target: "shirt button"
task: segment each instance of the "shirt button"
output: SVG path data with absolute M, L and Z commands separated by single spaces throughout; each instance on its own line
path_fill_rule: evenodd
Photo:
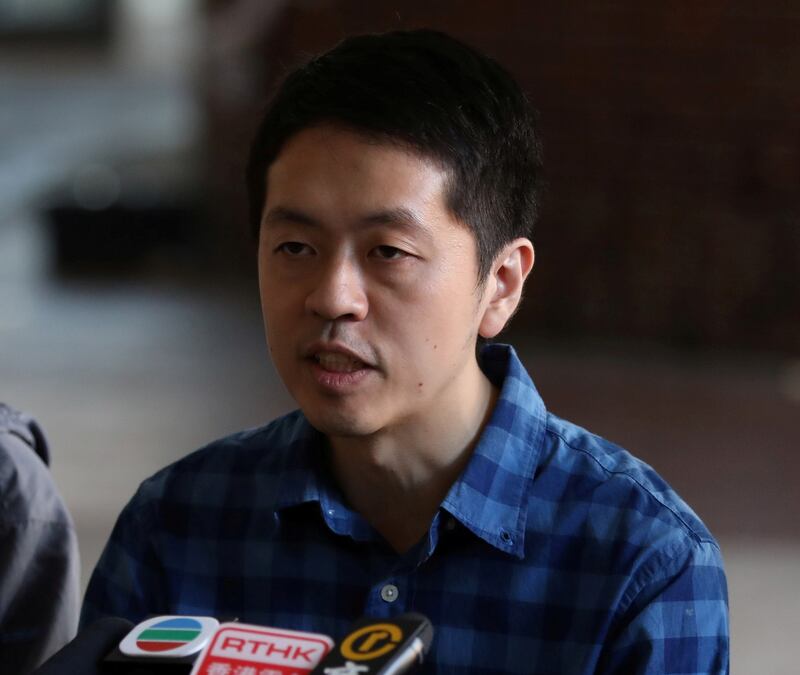
M 455 521 L 452 517 L 447 519 L 445 523 L 445 527 L 446 531 L 452 531 L 455 529 L 455 525 L 456 525 Z
M 381 597 L 385 602 L 390 603 L 394 602 L 398 597 L 399 593 L 398 589 L 395 585 L 391 584 L 387 584 L 382 587 L 380 593 Z

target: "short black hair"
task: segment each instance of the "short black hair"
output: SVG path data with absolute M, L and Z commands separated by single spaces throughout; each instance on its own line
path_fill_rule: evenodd
M 288 139 L 301 130 L 321 124 L 332 124 L 391 143 L 398 143 L 438 162 L 449 174 L 445 203 L 454 215 L 474 232 L 478 251 L 478 283 L 484 282 L 501 247 L 520 236 L 530 237 L 538 215 L 541 178 L 541 148 L 534 109 L 510 74 L 499 63 L 444 33 L 425 29 L 353 36 L 290 73 L 282 83 L 266 111 L 252 143 L 246 176 L 252 229 L 257 236 L 267 192 L 266 173 Z

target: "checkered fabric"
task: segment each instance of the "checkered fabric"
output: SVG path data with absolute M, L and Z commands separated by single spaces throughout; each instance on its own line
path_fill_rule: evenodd
M 235 617 L 250 623 L 326 633 L 339 640 L 358 616 L 389 617 L 412 609 L 431 618 L 436 634 L 423 672 L 572 674 L 607 673 L 726 673 L 729 659 L 727 592 L 719 547 L 697 516 L 651 468 L 617 446 L 547 412 L 529 376 L 510 346 L 489 344 L 481 353 L 481 368 L 501 390 L 499 401 L 464 473 L 451 488 L 423 541 L 403 555 L 397 555 L 360 515 L 349 508 L 328 471 L 326 442 L 298 410 L 259 429 L 237 433 L 195 452 L 145 481 L 121 514 L 89 585 L 83 611 L 84 624 L 106 614 L 138 621 L 150 614 L 187 614 Z

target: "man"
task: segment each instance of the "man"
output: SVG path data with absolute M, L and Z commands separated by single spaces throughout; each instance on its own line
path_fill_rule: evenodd
M 79 565 L 77 537 L 69 514 L 47 468 L 49 457 L 47 441 L 40 427 L 33 419 L 0 402 L 0 566 L 0 671 L 11 673 L 28 673 L 73 637 L 77 628 L 79 603 Z
M 289 76 L 271 104 L 253 145 L 247 180 L 259 246 L 260 293 L 269 348 L 277 370 L 301 409 L 258 429 L 215 442 L 147 480 L 120 517 L 87 592 L 84 620 L 111 613 L 137 620 L 149 613 L 233 615 L 249 622 L 342 635 L 350 621 L 364 614 L 379 617 L 414 610 L 429 616 L 436 631 L 428 673 L 718 673 L 728 669 L 727 602 L 719 548 L 701 522 L 652 470 L 616 446 L 548 413 L 511 347 L 486 345 L 476 358 L 476 343 L 497 336 L 516 310 L 535 257 L 529 235 L 536 216 L 540 163 L 533 113 L 516 84 L 499 65 L 441 33 L 418 31 L 350 38 Z

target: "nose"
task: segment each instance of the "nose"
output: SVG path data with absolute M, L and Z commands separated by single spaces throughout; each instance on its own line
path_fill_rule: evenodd
M 339 319 L 362 320 L 367 316 L 368 304 L 362 272 L 354 262 L 342 256 L 324 263 L 314 281 L 313 287 L 306 298 L 306 310 L 326 320 L 331 321 Z

